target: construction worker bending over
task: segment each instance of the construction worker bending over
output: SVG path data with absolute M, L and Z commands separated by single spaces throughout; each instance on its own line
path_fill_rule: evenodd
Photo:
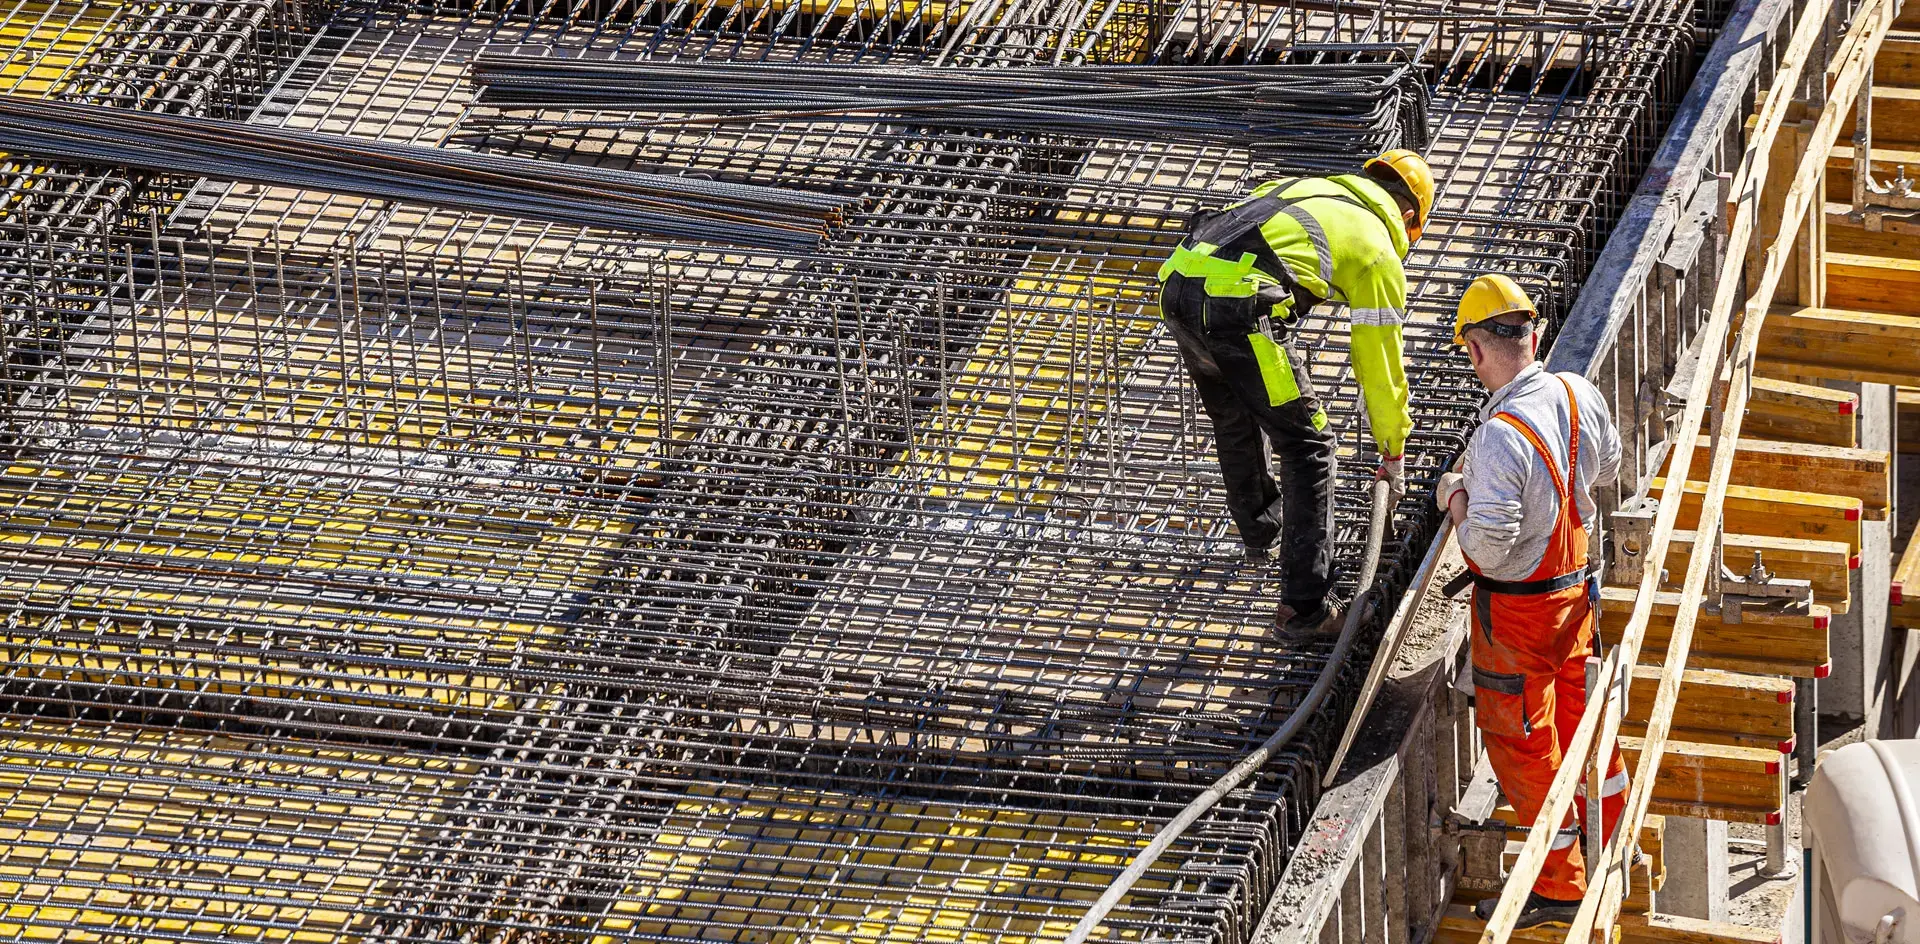
M 1297 346 L 1289 343 L 1289 325 L 1322 300 L 1343 301 L 1351 309 L 1350 362 L 1362 390 L 1381 463 L 1377 475 L 1389 479 L 1396 497 L 1405 492 L 1401 455 L 1410 424 L 1401 332 L 1408 294 L 1402 263 L 1434 204 L 1434 182 L 1426 162 L 1411 151 L 1392 150 L 1366 162 L 1361 175 L 1290 178 L 1263 183 L 1237 204 L 1196 216 L 1187 237 L 1160 269 L 1162 313 L 1213 427 L 1229 506 L 1250 561 L 1270 560 L 1281 534 L 1285 592 L 1276 620 L 1288 637 L 1312 638 L 1337 626 L 1332 604 L 1329 549 L 1335 477 L 1334 438 Z M 1271 476 L 1263 432 L 1284 475 L 1284 489 Z
M 1476 720 L 1501 789 L 1525 825 L 1536 821 L 1586 703 L 1586 659 L 1594 653 L 1596 572 L 1589 568 L 1586 523 L 1597 514 L 1591 488 L 1615 480 L 1621 457 L 1619 437 L 1601 393 L 1581 375 L 1548 373 L 1537 360 L 1539 316 L 1528 296 L 1506 275 L 1482 275 L 1461 298 L 1453 341 L 1467 350 L 1477 375 L 1490 393 L 1465 454 L 1463 471 L 1444 473 L 1436 490 L 1436 504 L 1452 517 L 1473 585 L 1471 614 Z M 1523 911 L 1518 928 L 1570 924 L 1586 888 L 1579 830 L 1563 822 Z M 1627 777 L 1616 749 L 1602 790 L 1604 829 L 1610 834 L 1621 814 Z M 1482 918 L 1490 916 L 1496 899 L 1481 903 Z M 1587 805 L 1575 803 L 1583 828 Z

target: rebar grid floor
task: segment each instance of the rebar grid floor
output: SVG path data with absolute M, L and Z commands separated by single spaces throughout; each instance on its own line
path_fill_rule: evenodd
M 29 274 L 31 326 L 58 344 L 8 376 L 14 441 L 0 485 L 8 717 L 0 731 L 0 827 L 15 827 L 0 865 L 0 938 L 58 940 L 1019 942 L 1058 939 L 1159 823 L 1290 712 L 1326 656 L 1271 643 L 1274 576 L 1238 564 L 1203 418 L 1156 323 L 1154 269 L 1189 213 L 1268 174 L 1233 150 L 951 134 L 851 121 L 837 126 L 462 137 L 457 145 L 639 169 L 690 166 L 716 177 L 866 194 L 870 207 L 820 252 L 788 258 L 271 188 L 186 182 L 121 220 L 115 239 L 62 247 L 65 278 Z M 1411 258 L 1417 480 L 1463 444 L 1478 388 L 1441 327 L 1461 284 L 1480 270 L 1516 271 L 1553 308 L 1570 298 L 1676 71 L 1689 5 L 1539 6 L 1528 20 L 1463 31 L 1382 10 L 1198 3 L 1158 10 L 1126 3 L 848 3 L 632 4 L 526 11 L 346 10 L 329 20 L 260 100 L 252 120 L 432 144 L 450 142 L 475 112 L 463 66 L 480 48 L 541 46 L 598 56 L 954 62 L 1227 61 L 1292 54 L 1318 42 L 1410 42 L 1436 69 L 1432 159 L 1444 187 L 1434 222 Z M 1123 940 L 1245 941 L 1314 796 L 1321 729 L 1180 841 L 1107 925 Z M 1339 560 L 1352 566 L 1370 473 L 1336 311 L 1298 329 L 1341 432 Z M 1410 566 L 1429 514 L 1416 497 L 1400 508 L 1389 586 Z M 0 220 L 0 259 L 30 257 L 46 240 Z M 1546 25 L 1599 18 L 1623 24 L 1615 34 Z

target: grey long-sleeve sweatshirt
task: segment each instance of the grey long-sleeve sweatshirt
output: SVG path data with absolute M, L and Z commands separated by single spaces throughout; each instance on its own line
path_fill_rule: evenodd
M 1511 413 L 1535 429 L 1554 455 L 1556 469 L 1565 469 L 1570 431 L 1566 387 L 1536 362 L 1490 396 L 1480 415 L 1482 423 L 1468 443 L 1463 472 L 1468 499 L 1468 513 L 1457 534 L 1462 550 L 1489 578 L 1511 581 L 1529 580 L 1543 557 L 1560 505 L 1550 476 L 1537 451 L 1520 432 L 1504 421 L 1490 421 L 1496 413 Z M 1570 382 L 1579 407 L 1581 438 L 1574 492 L 1582 522 L 1592 522 L 1596 510 L 1591 488 L 1614 481 L 1622 454 L 1618 434 L 1602 394 L 1586 379 L 1570 373 L 1562 375 Z

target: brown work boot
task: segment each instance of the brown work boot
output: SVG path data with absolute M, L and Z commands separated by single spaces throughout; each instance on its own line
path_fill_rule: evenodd
M 1543 927 L 1569 927 L 1576 916 L 1581 902 L 1577 900 L 1567 901 L 1549 898 L 1537 892 L 1531 891 L 1514 926 L 1516 930 Z M 1484 921 L 1490 920 L 1498 904 L 1499 898 L 1482 899 L 1474 908 L 1475 915 Z
M 1297 603 L 1282 602 L 1276 613 L 1276 640 L 1290 644 L 1307 644 L 1330 641 L 1337 638 L 1341 628 L 1341 609 L 1329 599 L 1324 599 L 1310 607 Z

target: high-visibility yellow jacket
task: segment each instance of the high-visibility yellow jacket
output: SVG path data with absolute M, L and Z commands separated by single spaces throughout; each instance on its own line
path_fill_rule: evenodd
M 1266 197 L 1278 198 L 1280 208 L 1258 221 L 1259 253 L 1242 252 L 1241 239 L 1219 246 L 1205 243 L 1180 247 L 1162 268 L 1161 278 L 1174 273 L 1206 279 L 1206 291 L 1212 295 L 1249 295 L 1264 285 L 1292 283 L 1320 298 L 1346 302 L 1350 313 L 1350 362 L 1363 394 L 1373 437 L 1380 453 L 1401 455 L 1411 425 L 1402 333 L 1408 293 L 1402 262 L 1410 242 L 1398 206 L 1384 188 L 1362 175 L 1340 175 L 1331 177 L 1290 178 L 1264 183 L 1223 212 L 1231 213 Z M 1294 316 L 1290 298 L 1276 306 L 1274 316 L 1284 319 Z M 1269 272 L 1275 258 L 1286 267 L 1286 273 Z

